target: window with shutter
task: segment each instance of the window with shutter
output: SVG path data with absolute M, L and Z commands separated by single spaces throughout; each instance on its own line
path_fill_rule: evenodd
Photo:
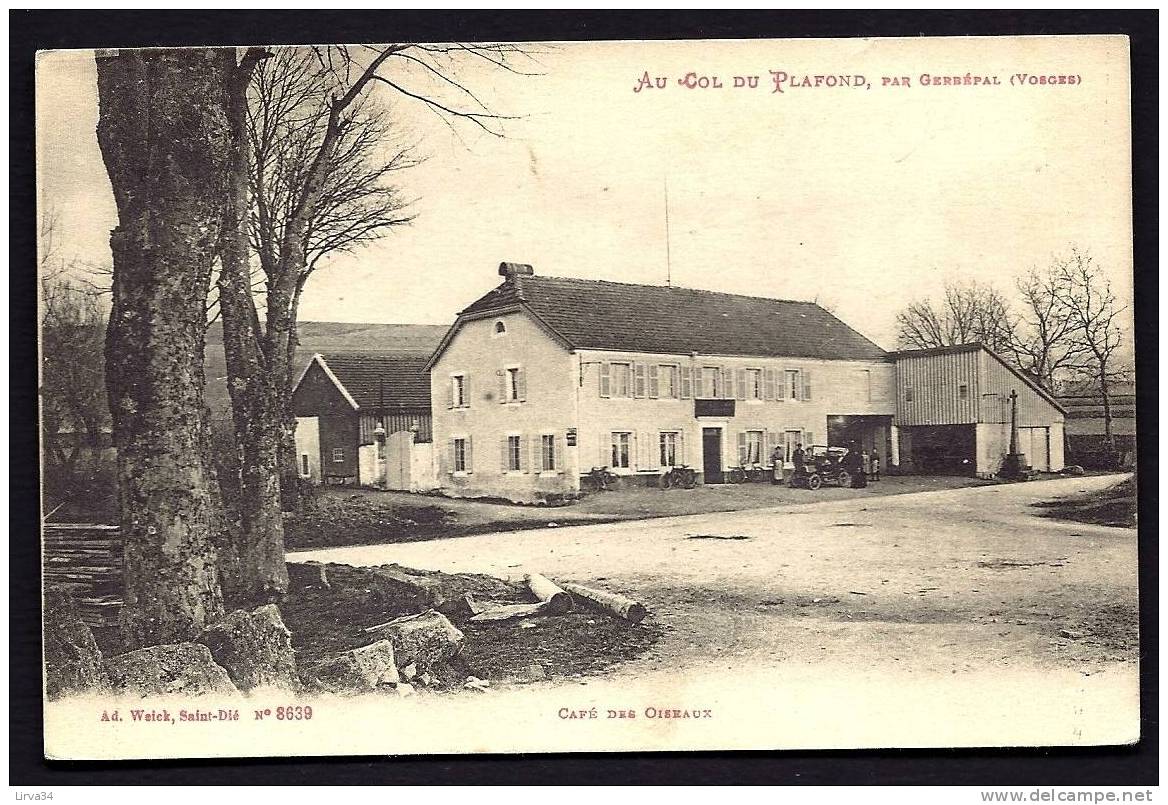
M 749 463 L 748 441 L 746 431 L 741 431 L 737 434 L 738 452 L 738 464 L 745 465 Z
M 683 399 L 689 399 L 693 396 L 692 389 L 692 368 L 689 366 L 682 366 L 680 369 L 680 397 Z
M 785 370 L 783 380 L 781 397 L 785 399 L 797 400 L 801 397 L 800 380 L 800 374 L 799 370 Z
M 745 400 L 748 398 L 747 379 L 747 370 L 739 368 L 736 373 L 736 380 L 735 384 L 736 392 L 736 398 L 739 400 Z
M 528 441 L 527 437 L 520 435 L 518 443 L 518 449 L 519 471 L 525 473 L 529 471 L 529 466 Z
M 509 384 L 509 374 L 510 370 L 506 369 L 502 369 L 496 371 L 498 382 L 498 398 L 500 403 L 507 403 L 510 399 L 508 386 Z
M 650 364 L 648 367 L 648 397 L 655 399 L 659 397 L 660 387 L 660 366 L 656 364 Z
M 541 437 L 541 461 L 540 466 L 541 472 L 553 472 L 556 468 L 556 437 L 552 434 L 543 434 Z
M 722 372 L 722 379 L 721 398 L 731 399 L 735 397 L 735 379 L 733 370 L 728 367 L 723 367 Z
M 511 471 L 510 448 L 510 437 L 504 436 L 501 440 L 501 462 L 500 467 L 503 472 Z
M 525 401 L 527 396 L 526 373 L 525 369 L 519 366 L 516 370 L 516 379 L 517 401 Z
M 622 363 L 614 362 L 610 364 L 611 384 L 611 396 L 620 398 L 631 397 L 633 388 L 632 371 L 632 366 L 628 363 Z
M 601 362 L 599 374 L 599 395 L 606 398 L 611 396 L 611 368 L 609 362 Z
M 608 465 L 613 468 L 621 468 L 626 469 L 631 468 L 633 459 L 632 455 L 633 439 L 631 432 L 611 432 L 610 437 L 610 453 Z
M 765 371 L 765 399 L 770 400 L 776 400 L 777 388 L 776 370 L 773 368 L 767 368 Z
M 805 369 L 801 372 L 802 380 L 802 399 L 807 401 L 812 399 L 812 389 L 810 371 Z

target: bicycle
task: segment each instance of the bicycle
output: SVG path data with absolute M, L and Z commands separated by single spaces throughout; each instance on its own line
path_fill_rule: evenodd
M 765 479 L 766 469 L 756 463 L 752 465 L 743 465 L 732 467 L 727 471 L 726 480 L 732 484 L 739 484 L 749 482 L 759 482 Z
M 696 485 L 696 471 L 687 465 L 682 464 L 673 467 L 661 476 L 660 484 L 663 489 L 681 488 L 688 489 L 693 489 Z
M 607 466 L 598 467 L 594 465 L 586 477 L 590 480 L 595 487 L 595 491 L 606 491 L 617 482 L 618 478 L 616 474 L 611 472 Z

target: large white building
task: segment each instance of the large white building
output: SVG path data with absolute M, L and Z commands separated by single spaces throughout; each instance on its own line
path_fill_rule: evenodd
M 684 464 L 695 468 L 704 483 L 719 483 L 730 466 L 767 465 L 776 445 L 787 463 L 796 443 L 846 445 L 857 441 L 890 471 L 952 471 L 992 476 L 1010 446 L 1009 392 L 1018 393 L 1020 451 L 1031 453 L 1036 469 L 1056 470 L 1062 467 L 1062 410 L 1045 392 L 980 345 L 913 353 L 888 353 L 815 303 L 749 297 L 689 289 L 537 276 L 529 265 L 502 263 L 502 283 L 462 311 L 429 362 L 438 486 L 448 494 L 539 501 L 575 493 L 592 467 L 606 466 L 630 483 L 655 483 L 670 466 Z

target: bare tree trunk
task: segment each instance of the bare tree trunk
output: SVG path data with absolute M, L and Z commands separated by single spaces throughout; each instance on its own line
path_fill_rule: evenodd
M 1105 361 L 1099 361 L 1099 380 L 1104 419 L 1104 443 L 1109 453 L 1114 454 L 1115 446 L 1110 398 L 1110 383 L 1107 373 L 1107 365 Z
M 249 257 L 249 159 L 247 135 L 247 86 L 260 53 L 250 49 L 233 75 L 228 102 L 228 118 L 231 132 L 230 183 L 221 237 L 219 286 L 225 350 L 235 431 L 242 453 L 240 485 L 241 534 L 238 549 L 241 577 L 232 586 L 232 592 L 249 601 L 279 599 L 288 588 L 280 487 L 281 422 L 278 416 L 277 378 L 261 349 L 260 328 L 252 297 Z
M 125 543 L 123 629 L 131 646 L 190 639 L 224 612 L 212 532 L 219 520 L 206 455 L 203 366 L 206 298 L 222 215 L 229 138 L 224 110 L 225 81 L 235 63 L 232 51 L 208 50 L 130 50 L 96 55 L 100 109 L 97 135 L 118 207 L 119 223 L 110 235 L 114 267 L 111 313 L 106 338 L 107 387 L 118 454 L 120 521 Z

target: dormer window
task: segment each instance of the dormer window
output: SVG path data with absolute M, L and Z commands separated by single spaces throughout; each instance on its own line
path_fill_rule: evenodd
M 506 327 L 504 322 L 500 320 L 495 322 L 494 327 L 494 334 L 496 337 L 506 334 Z

